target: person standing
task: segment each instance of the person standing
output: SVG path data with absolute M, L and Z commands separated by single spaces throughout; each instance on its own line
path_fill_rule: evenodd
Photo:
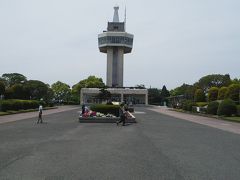
M 43 123 L 42 118 L 42 114 L 43 108 L 41 104 L 39 106 L 39 114 L 37 124 L 40 122 L 41 123 Z

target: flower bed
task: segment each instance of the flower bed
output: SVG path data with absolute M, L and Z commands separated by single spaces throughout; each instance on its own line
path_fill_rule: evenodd
M 82 115 L 80 114 L 79 118 L 79 122 L 82 123 L 115 123 L 120 120 L 120 118 L 115 116 L 111 114 L 106 114 L 106 115 L 102 113 L 92 111 L 88 111 L 90 112 L 87 112 Z M 126 123 L 136 123 L 136 119 L 129 111 L 128 114 L 128 118 L 126 119 Z

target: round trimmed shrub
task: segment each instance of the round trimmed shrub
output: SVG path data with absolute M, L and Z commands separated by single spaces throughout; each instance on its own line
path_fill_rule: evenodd
M 221 116 L 222 115 L 227 116 L 231 116 L 232 114 L 236 114 L 237 110 L 237 109 L 236 105 L 233 100 L 229 99 L 224 99 L 226 100 L 223 100 L 220 104 L 218 108 L 217 115 Z
M 218 91 L 219 91 L 218 87 L 211 87 L 208 92 L 208 101 L 211 101 L 209 102 L 217 100 L 218 96 Z
M 201 89 L 197 89 L 194 94 L 194 101 L 197 102 L 205 102 L 206 99 L 204 91 Z
M 226 96 L 227 90 L 228 92 L 228 87 L 221 87 L 218 92 L 218 100 L 223 100 Z
M 218 108 L 219 106 L 219 102 L 215 101 L 211 101 L 213 102 L 210 102 L 207 108 L 207 114 L 217 115 Z

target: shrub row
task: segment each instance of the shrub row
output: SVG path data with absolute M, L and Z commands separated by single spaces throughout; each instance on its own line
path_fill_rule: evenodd
M 213 101 L 208 104 L 207 109 L 203 107 L 200 107 L 200 111 L 201 113 L 205 113 L 214 115 L 223 116 L 232 116 L 233 114 L 236 115 L 240 116 L 240 105 L 236 106 L 235 102 L 233 100 L 229 99 L 225 99 L 220 103 L 217 101 Z M 195 103 L 191 101 L 187 101 L 183 102 L 183 110 L 195 112 L 197 112 L 196 108 L 198 108 L 195 106 L 198 106 L 198 103 Z M 207 110 L 204 110 L 205 109 Z
M 39 101 L 33 100 L 16 100 L 12 99 L 10 100 L 1 100 L 0 103 L 0 111 L 4 111 L 5 112 L 11 110 L 17 111 L 20 110 L 33 109 L 38 108 L 39 104 Z
M 108 114 L 112 114 L 118 117 L 119 115 L 119 106 L 117 105 L 112 105 L 98 104 L 94 104 L 96 105 L 91 105 L 90 108 L 92 111 L 100 112 L 101 113 L 106 114 L 110 113 Z
M 237 108 L 237 115 L 240 116 L 240 105 L 238 105 Z
M 230 99 L 226 99 L 224 100 L 220 103 L 217 111 L 217 115 L 222 116 L 222 115 L 227 116 L 231 116 L 232 114 L 236 114 L 237 110 L 237 107 L 234 101 Z
M 213 101 L 209 103 L 207 109 L 207 114 L 217 115 L 219 104 L 219 102 L 215 101 Z

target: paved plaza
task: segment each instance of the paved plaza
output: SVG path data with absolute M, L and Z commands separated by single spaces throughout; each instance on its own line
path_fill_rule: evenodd
M 100 180 L 113 179 L 125 180 L 130 179 L 136 180 L 183 179 L 215 179 L 219 180 L 224 179 L 240 179 L 240 135 L 236 133 L 190 121 L 181 119 L 171 113 L 167 115 L 166 110 L 150 107 L 137 107 L 135 115 L 138 123 L 134 124 L 129 124 L 125 127 L 107 123 L 84 124 L 78 123 L 78 114 L 81 107 L 69 107 L 62 110 L 53 110 L 45 111 L 43 116 L 44 124 L 36 124 L 37 114 L 30 116 L 27 112 L 21 120 L 17 120 L 16 116 L 14 122 L 7 122 L 0 124 L 0 179 L 9 180 L 72 180 L 87 179 L 91 180 L 96 179 Z M 201 117 L 195 116 L 193 119 L 201 121 Z M 0 116 L 0 120 L 5 119 Z M 11 116 L 3 116 L 7 118 Z

